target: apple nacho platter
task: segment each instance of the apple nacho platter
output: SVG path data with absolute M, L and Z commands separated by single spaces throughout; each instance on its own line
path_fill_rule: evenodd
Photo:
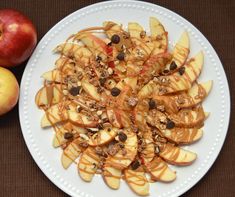
M 76 12 L 64 19 L 48 32 L 35 51 L 28 64 L 21 84 L 20 112 L 21 124 L 25 139 L 31 153 L 41 169 L 54 183 L 67 193 L 73 196 L 102 196 L 106 195 L 119 196 L 123 194 L 130 196 L 178 196 L 194 185 L 207 171 L 214 161 L 219 152 L 225 138 L 229 115 L 229 94 L 226 78 L 221 64 L 213 49 L 205 38 L 189 23 L 177 15 L 163 8 L 147 3 L 129 1 L 128 3 L 114 1 L 99 4 L 88 7 Z M 100 16 L 96 21 L 92 20 L 92 16 Z M 136 17 L 143 13 L 147 13 L 143 18 Z M 124 15 L 112 16 L 122 11 Z M 29 78 L 34 79 L 35 83 L 30 83 Z M 137 8 L 135 4 L 141 5 Z

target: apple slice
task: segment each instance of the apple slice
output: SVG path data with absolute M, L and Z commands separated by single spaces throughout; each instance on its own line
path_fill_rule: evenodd
M 82 81 L 82 86 L 85 92 L 89 95 L 94 99 L 97 101 L 100 101 L 101 100 L 101 96 L 98 92 L 96 87 L 87 81 L 85 80 Z
M 77 61 L 86 64 L 88 64 L 93 54 L 92 53 L 89 49 L 83 46 L 77 44 L 71 43 L 64 43 L 59 45 L 54 49 L 55 54 L 56 53 L 59 53 L 64 55 L 70 58 L 74 58 Z
M 124 78 L 125 79 L 119 81 L 116 86 L 118 89 L 122 90 L 127 86 L 131 87 L 133 91 L 134 89 L 135 91 L 137 84 L 137 77 L 128 77 Z
M 197 141 L 202 137 L 203 133 L 202 129 L 194 128 L 180 128 L 176 127 L 172 129 L 162 129 L 160 130 L 163 135 L 170 140 L 178 144 L 189 144 L 193 143 Z
M 84 127 L 88 128 L 86 127 L 96 127 L 98 123 L 96 120 L 94 120 L 88 116 L 84 114 L 76 112 L 77 111 L 70 110 L 66 113 L 68 114 L 68 119 L 74 124 L 78 126 Z
M 131 55 L 127 56 L 126 59 L 132 61 L 145 61 L 149 56 L 154 48 L 154 44 L 147 38 L 147 36 L 142 37 L 141 34 L 144 30 L 142 26 L 139 24 L 135 22 L 130 22 L 132 23 L 128 23 L 128 31 L 130 34 L 131 39 L 135 44 L 135 46 L 131 52 Z
M 35 102 L 39 107 L 46 106 L 50 106 L 58 103 L 63 99 L 64 95 L 62 91 L 62 85 L 52 84 L 51 85 L 45 86 L 38 91 L 35 98 Z
M 204 58 L 202 51 L 192 58 L 187 62 L 185 66 L 180 69 L 182 71 L 176 72 L 168 76 L 162 76 L 158 78 L 159 84 L 163 85 L 159 87 L 159 92 L 162 94 L 172 93 L 175 92 L 189 89 L 198 77 L 199 76 L 202 69 Z M 163 84 L 168 83 L 167 86 Z
M 87 182 L 90 182 L 92 179 L 97 170 L 97 167 L 100 161 L 100 157 L 96 154 L 94 149 L 90 147 L 89 147 L 83 152 L 78 164 L 78 168 L 79 174 L 82 179 Z
M 132 22 L 128 23 L 128 31 L 130 34 L 131 38 L 134 38 L 141 39 L 141 37 L 140 33 L 145 30 L 143 28 L 143 27 L 139 24 L 135 22 Z
M 124 173 L 125 179 L 130 188 L 137 194 L 141 196 L 145 196 L 149 195 L 149 183 L 145 175 L 145 173 L 143 167 L 139 167 L 138 169 L 134 170 L 133 170 L 129 168 L 124 170 Z
M 124 142 L 124 146 L 127 153 L 128 154 L 124 155 L 122 154 L 122 150 L 120 150 L 113 156 L 109 156 L 106 161 L 107 165 L 109 165 L 113 167 L 121 170 L 127 168 L 131 163 L 134 159 L 137 153 L 137 145 L 138 147 L 137 137 L 135 133 L 126 129 L 125 128 L 124 132 L 127 136 L 127 140 Z
M 109 121 L 113 126 L 117 128 L 121 128 L 122 126 L 121 121 L 122 120 L 118 119 L 117 114 L 116 114 L 114 109 L 108 108 L 107 109 L 107 114 Z
M 192 152 L 178 147 L 173 145 L 174 144 L 167 143 L 163 145 L 163 147 L 160 152 L 159 155 L 161 157 L 166 161 L 171 164 L 175 165 L 184 166 L 190 165 L 196 160 L 197 156 L 197 154 Z
M 144 85 L 138 93 L 138 98 L 141 99 L 146 98 L 150 96 L 156 91 L 157 91 L 158 85 L 157 87 L 156 83 L 152 82 L 154 81 L 153 80 L 149 81 L 146 85 Z
M 63 151 L 61 158 L 61 161 L 64 168 L 67 169 L 75 160 L 76 159 L 77 159 L 81 152 L 82 151 L 80 147 L 79 146 L 79 145 L 81 141 L 78 137 L 77 139 L 73 140 Z
M 178 69 L 182 66 L 183 66 L 185 62 L 186 61 L 190 50 L 189 49 L 189 37 L 187 32 L 185 31 L 184 31 L 181 36 L 177 43 L 176 44 L 173 50 L 173 57 L 171 62 L 168 65 L 167 64 L 165 69 L 170 70 L 170 65 L 173 61 L 177 66 L 176 70 L 177 69 Z
M 119 189 L 120 185 L 120 181 L 122 173 L 122 171 L 106 164 L 105 164 L 103 168 L 103 174 L 102 172 L 103 178 L 104 180 L 107 185 L 112 189 Z
M 156 55 L 167 51 L 168 45 L 168 34 L 165 30 L 163 26 L 158 19 L 154 17 L 150 17 L 149 22 L 150 26 L 150 30 L 152 39 L 152 41 L 154 44 L 154 49 L 152 53 L 154 55 Z
M 143 151 L 141 151 L 140 157 L 141 157 L 144 163 L 148 163 L 154 158 L 155 154 L 155 148 L 153 142 L 146 142 L 147 140 L 145 139 L 146 146 Z
M 206 98 L 210 91 L 212 87 L 212 82 L 211 80 L 204 83 L 198 84 L 199 83 L 194 83 L 192 87 L 188 90 L 186 100 L 185 98 L 183 103 L 178 103 L 178 105 L 180 108 L 184 108 L 193 107 L 200 103 Z
M 169 168 L 166 162 L 161 159 L 160 157 L 156 156 L 150 163 L 146 163 L 145 165 L 147 170 L 150 174 L 152 179 L 157 181 L 166 182 L 171 182 L 175 180 L 176 178 L 176 173 Z
M 104 62 L 106 60 L 108 55 L 111 55 L 112 52 L 112 48 L 108 46 L 107 45 L 103 40 L 96 36 L 88 32 L 80 32 L 76 37 L 76 39 L 80 40 L 83 44 L 87 46 L 90 51 L 97 56 L 100 56 Z
M 177 114 L 171 114 L 167 117 L 174 122 L 177 127 L 193 127 L 202 125 L 204 121 L 206 118 L 203 108 L 200 106 L 190 109 L 184 109 L 180 110 Z
M 92 146 L 100 146 L 108 143 L 114 139 L 117 134 L 118 131 L 117 128 L 111 128 L 113 129 L 107 128 L 103 129 L 98 131 L 98 132 L 91 136 L 91 137 L 88 142 L 89 145 Z
M 212 81 L 209 81 L 201 84 L 199 84 L 195 82 L 191 88 L 187 91 L 176 93 L 178 94 L 168 95 L 163 95 L 159 96 L 157 92 L 154 92 L 153 97 L 152 99 L 159 104 L 163 104 L 165 107 L 166 112 L 171 114 L 172 113 L 177 113 L 180 109 L 185 108 L 190 108 L 195 106 L 202 102 L 207 96 L 209 93 L 212 87 Z
M 57 123 L 66 121 L 67 119 L 68 121 L 68 115 L 66 107 L 67 107 L 69 103 L 67 102 L 61 102 L 57 104 L 52 106 L 47 110 L 46 110 L 44 115 L 41 120 L 41 126 L 42 128 L 54 125 Z
M 143 68 L 140 73 L 139 80 L 142 79 L 143 81 L 147 81 L 151 80 L 153 75 L 157 75 L 162 72 L 166 65 L 168 61 L 169 62 L 171 58 L 171 54 L 167 53 L 162 53 L 155 55 L 151 55 L 148 60 L 144 63 Z
M 59 70 L 55 69 L 44 73 L 43 72 L 42 78 L 48 81 L 53 82 L 57 82 L 61 83 L 63 78 L 63 72 L 62 74 Z
M 55 134 L 53 140 L 53 145 L 55 148 L 63 145 L 68 142 L 68 140 L 64 138 L 65 133 L 70 132 L 68 133 L 72 133 L 74 138 L 78 137 L 80 135 L 78 134 L 83 134 L 87 133 L 87 130 L 81 127 L 79 127 L 69 122 L 64 123 L 66 124 L 56 125 L 54 126 Z

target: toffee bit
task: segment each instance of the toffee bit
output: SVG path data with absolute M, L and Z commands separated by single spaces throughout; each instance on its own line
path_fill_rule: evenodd
M 89 142 L 84 141 L 78 144 L 80 145 L 80 146 L 84 148 L 87 148 L 89 144 L 87 143 Z
M 157 110 L 158 110 L 162 112 L 166 111 L 165 110 L 165 106 L 163 105 L 159 105 L 157 106 Z
M 127 135 L 123 132 L 119 132 L 118 135 L 119 139 L 121 142 L 125 142 L 127 139 Z
M 167 118 L 166 128 L 169 129 L 173 129 L 175 126 L 175 124 L 172 120 L 168 119 Z
M 114 34 L 111 38 L 111 42 L 115 44 L 118 44 L 120 41 L 120 37 L 116 34 Z
M 101 86 L 104 86 L 106 81 L 106 78 L 99 78 L 99 82 Z
M 81 87 L 79 86 L 77 87 L 73 87 L 69 89 L 69 93 L 73 96 L 77 96 L 79 93 L 81 89 Z
M 160 149 L 159 146 L 156 145 L 155 149 L 155 153 L 158 154 L 160 153 Z
M 123 38 L 126 39 L 130 38 L 130 33 L 125 31 L 124 33 L 123 31 Z
M 167 69 L 163 70 L 164 75 L 165 74 L 168 74 L 170 72 L 168 71 L 170 70 Z
M 125 59 L 125 55 L 124 52 L 120 52 L 117 56 L 117 59 L 121 61 L 123 61 Z
M 178 71 L 180 75 L 183 75 L 185 72 L 185 67 L 180 67 Z
M 155 109 L 156 107 L 156 102 L 152 99 L 150 99 L 148 105 L 149 103 L 149 107 L 150 111 L 151 109 Z
M 119 143 L 119 146 L 122 150 L 125 146 L 123 143 Z
M 134 160 L 136 161 L 132 162 L 131 166 L 132 170 L 136 170 L 140 165 L 140 162 L 138 160 Z
M 175 61 L 172 61 L 170 65 L 170 70 L 175 70 L 177 67 L 177 63 L 176 65 Z
M 68 140 L 73 138 L 73 133 L 67 132 L 64 134 L 64 139 L 67 139 Z
M 109 146 L 108 149 L 108 154 L 112 156 L 114 156 L 119 150 L 120 149 L 116 146 L 114 145 L 116 144 Z
M 97 167 L 96 163 L 94 163 L 92 164 L 94 169 L 98 168 Z
M 127 154 L 127 150 L 126 149 L 122 149 L 121 154 L 122 152 L 123 157 L 124 156 Z
M 112 46 L 112 42 L 110 42 L 106 45 L 111 46 Z
M 119 95 L 121 92 L 121 90 L 116 87 L 115 87 L 111 89 L 111 95 L 115 97 Z
M 103 59 L 99 56 L 97 56 L 96 59 L 97 62 L 99 62 Z
M 100 130 L 104 129 L 104 126 L 103 125 L 99 123 L 97 126 L 98 129 Z
M 101 147 L 97 146 L 96 148 L 95 146 L 95 151 L 97 155 L 103 155 L 103 151 Z

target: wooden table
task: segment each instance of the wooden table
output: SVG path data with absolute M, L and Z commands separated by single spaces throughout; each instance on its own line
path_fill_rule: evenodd
M 50 182 L 37 166 L 30 154 L 25 144 L 21 131 L 18 113 L 18 107 L 15 107 L 12 111 L 4 116 L 0 117 L 0 153 L 1 157 L 0 168 L 0 196 L 10 197 L 17 196 L 33 197 L 50 196 L 57 197 L 68 196 Z M 163 1 L 157 0 L 152 2 L 165 7 L 179 14 L 184 17 L 197 27 L 209 40 L 217 52 L 224 66 L 230 86 L 231 96 L 231 101 L 235 100 L 235 77 L 233 76 L 235 72 L 235 9 L 235 1 L 227 0 L 209 0 L 185 1 L 167 0 Z M 232 106 L 231 119 L 228 134 L 222 150 L 216 161 L 204 178 L 195 186 L 183 196 L 203 196 L 225 196 L 223 197 L 235 196 L 235 125 L 234 117 L 235 109 L 235 103 L 232 102 Z M 85 6 L 92 4 L 99 1 L 93 0 L 36 0 L 32 1 L 26 0 L 0 0 L 0 8 L 14 8 L 20 10 L 30 17 L 36 26 L 38 31 L 38 41 L 56 23 L 70 13 Z M 19 67 L 12 69 L 20 83 L 26 62 Z

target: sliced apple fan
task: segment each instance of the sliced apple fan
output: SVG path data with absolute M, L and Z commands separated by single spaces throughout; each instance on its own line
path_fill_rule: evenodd
M 158 19 L 151 16 L 149 21 L 150 29 L 150 35 L 148 35 L 141 25 L 135 22 L 130 22 L 125 30 L 122 25 L 111 21 L 105 21 L 101 27 L 93 27 L 79 31 L 54 49 L 54 53 L 61 55 L 56 61 L 54 69 L 43 74 L 44 85 L 38 92 L 35 98 L 36 105 L 45 112 L 41 120 L 41 128 L 52 127 L 55 132 L 53 142 L 53 147 L 61 147 L 63 151 L 61 159 L 62 165 L 66 169 L 75 162 L 81 179 L 87 182 L 91 181 L 95 173 L 100 173 L 108 186 L 113 189 L 119 189 L 122 176 L 133 191 L 139 195 L 144 196 L 149 194 L 150 181 L 170 182 L 176 180 L 176 172 L 171 169 L 168 164 L 183 166 L 190 165 L 196 160 L 197 154 L 179 146 L 194 143 L 203 136 L 203 124 L 209 113 L 203 111 L 202 103 L 209 93 L 212 87 L 212 80 L 198 84 L 197 80 L 202 70 L 204 57 L 203 52 L 200 51 L 189 59 L 190 45 L 189 35 L 186 31 L 179 35 L 178 41 L 171 52 L 168 48 L 168 33 Z

